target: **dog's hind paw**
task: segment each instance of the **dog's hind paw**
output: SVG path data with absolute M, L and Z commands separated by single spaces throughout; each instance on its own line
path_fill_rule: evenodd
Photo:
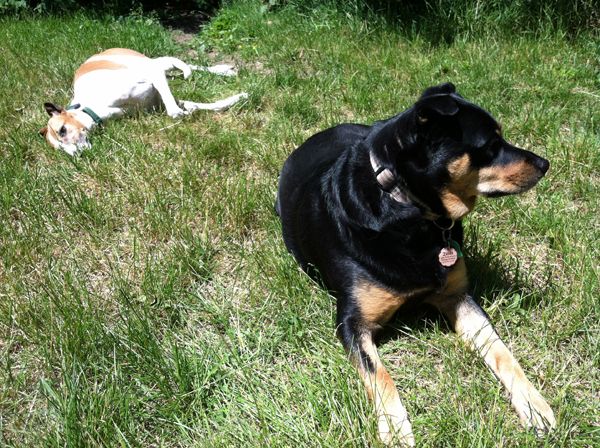
M 226 64 L 219 64 L 214 66 L 208 67 L 194 65 L 190 64 L 189 66 L 192 70 L 203 71 L 209 72 L 218 75 L 231 77 L 237 75 L 237 72 L 232 65 Z
M 221 64 L 206 68 L 210 73 L 217 74 L 223 76 L 236 76 L 237 72 L 232 65 L 226 64 Z

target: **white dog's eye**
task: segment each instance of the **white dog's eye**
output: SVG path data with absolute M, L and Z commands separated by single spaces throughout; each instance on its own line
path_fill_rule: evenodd
M 65 126 L 63 125 L 59 130 L 58 134 L 59 134 L 60 137 L 64 137 L 66 135 L 67 131 Z

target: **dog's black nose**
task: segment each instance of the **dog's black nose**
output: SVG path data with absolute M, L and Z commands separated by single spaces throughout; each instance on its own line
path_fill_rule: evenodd
M 543 158 L 539 157 L 536 160 L 536 165 L 539 170 L 545 175 L 548 170 L 550 165 L 549 161 Z

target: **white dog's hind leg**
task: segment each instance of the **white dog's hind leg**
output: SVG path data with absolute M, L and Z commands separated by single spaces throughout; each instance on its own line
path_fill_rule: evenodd
M 167 71 L 176 68 L 182 71 L 185 79 L 187 79 L 191 74 L 193 69 L 196 70 L 195 66 L 191 66 L 188 64 L 174 57 L 164 56 L 166 57 L 162 57 L 156 58 L 153 60 L 161 67 L 162 71 Z
M 229 97 L 222 100 L 217 101 L 213 103 L 200 103 L 189 101 L 179 101 L 187 113 L 193 112 L 197 110 L 203 110 L 222 111 L 227 109 L 238 102 L 243 99 L 248 98 L 248 94 L 244 92 L 234 95 Z
M 201 71 L 206 71 L 215 74 L 223 76 L 227 76 L 229 77 L 237 75 L 237 71 L 232 67 L 234 66 L 227 64 L 218 64 L 218 65 L 207 67 L 193 65 L 189 65 L 192 70 Z

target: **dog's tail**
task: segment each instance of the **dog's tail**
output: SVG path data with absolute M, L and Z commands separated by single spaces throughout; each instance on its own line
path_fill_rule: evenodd
M 164 56 L 166 57 L 159 57 L 154 59 L 159 65 L 165 71 L 175 68 L 181 70 L 183 73 L 184 78 L 188 78 L 192 72 L 192 68 L 186 63 L 174 57 Z

